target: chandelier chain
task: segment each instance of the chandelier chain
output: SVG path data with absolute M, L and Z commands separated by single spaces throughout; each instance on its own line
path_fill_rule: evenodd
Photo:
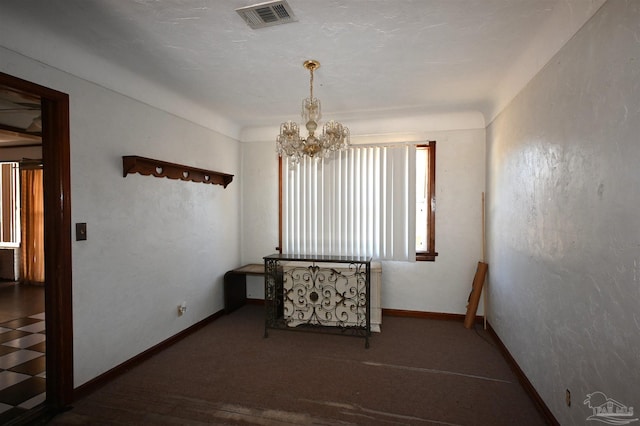
M 313 100 L 313 91 L 314 73 L 314 68 L 312 67 L 310 67 L 310 99 Z

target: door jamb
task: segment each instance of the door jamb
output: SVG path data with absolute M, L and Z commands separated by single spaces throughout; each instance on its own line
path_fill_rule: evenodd
M 69 98 L 67 94 L 12 76 L 0 72 L 0 84 L 28 93 L 40 96 L 41 100 L 42 134 L 42 150 L 44 169 L 44 224 L 45 276 L 46 374 L 46 406 L 59 412 L 73 402 L 73 340 L 71 244 L 71 207 L 70 162 Z

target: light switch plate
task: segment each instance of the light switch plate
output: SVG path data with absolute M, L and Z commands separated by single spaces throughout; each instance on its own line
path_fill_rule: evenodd
M 86 223 L 76 223 L 76 241 L 82 241 L 87 240 L 87 228 Z

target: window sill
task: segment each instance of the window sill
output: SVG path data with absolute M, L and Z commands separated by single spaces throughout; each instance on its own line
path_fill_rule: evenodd
M 20 243 L 2 242 L 0 245 L 0 249 L 18 248 L 20 247 Z
M 436 253 L 417 253 L 416 256 L 416 261 L 435 261 L 438 255 L 437 251 Z

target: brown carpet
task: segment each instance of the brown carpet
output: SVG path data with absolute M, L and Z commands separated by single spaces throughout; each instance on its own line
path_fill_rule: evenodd
M 85 398 L 76 402 L 72 410 L 57 416 L 50 425 L 104 425 L 354 425 L 544 425 L 544 421 L 488 335 L 482 330 L 466 330 L 461 322 L 384 316 L 381 333 L 373 333 L 370 349 L 364 349 L 364 339 L 323 334 L 271 330 L 268 338 L 263 338 L 263 307 L 249 305 L 215 321 L 119 377 Z

